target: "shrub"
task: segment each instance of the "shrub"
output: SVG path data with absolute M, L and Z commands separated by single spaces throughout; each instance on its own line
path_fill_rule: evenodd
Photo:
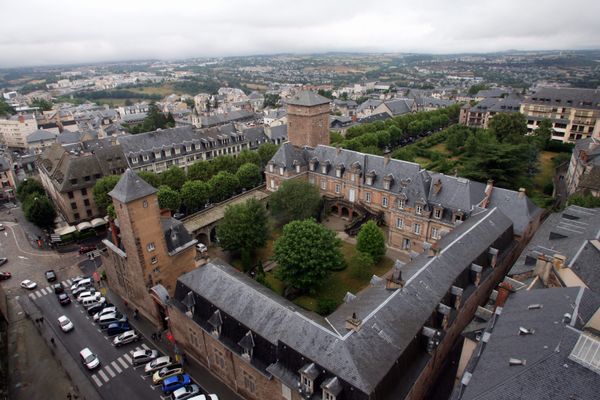
M 368 253 L 358 252 L 352 256 L 349 262 L 349 271 L 351 276 L 357 279 L 366 280 L 370 279 L 372 275 L 372 269 L 375 263 L 373 259 Z
M 338 305 L 338 302 L 331 298 L 319 298 L 317 301 L 317 306 L 316 310 L 319 315 L 325 316 L 330 314 L 335 311 Z

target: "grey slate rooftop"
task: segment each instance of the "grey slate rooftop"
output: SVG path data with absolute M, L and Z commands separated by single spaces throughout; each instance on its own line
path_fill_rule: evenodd
M 483 353 L 478 357 L 472 357 L 465 371 L 472 374 L 468 385 L 456 388 L 451 399 L 456 400 L 484 399 L 488 400 L 505 399 L 600 399 L 598 373 L 570 359 L 569 356 L 574 347 L 585 324 L 589 321 L 600 306 L 600 297 L 588 289 L 578 287 L 564 288 L 538 289 L 529 291 L 519 291 L 511 295 L 499 314 L 495 314 L 487 329 L 491 335 L 487 343 L 480 342 L 473 354 Z M 525 365 L 509 365 L 509 357 L 526 361 Z M 519 335 L 520 327 L 533 330 L 532 334 Z M 542 308 L 528 309 L 531 304 L 541 304 Z M 565 314 L 573 315 L 570 321 L 564 319 Z
M 128 168 L 122 176 L 117 184 L 112 191 L 107 194 L 123 203 L 127 203 L 147 196 L 157 192 L 157 190 L 138 176 L 135 172 Z
M 572 267 L 589 241 L 600 237 L 600 208 L 590 209 L 572 205 L 560 212 L 551 214 L 539 228 L 527 246 L 509 272 L 510 276 L 530 272 L 535 268 L 537 256 L 544 255 L 550 257 L 558 253 L 566 257 L 566 266 Z M 600 269 L 600 253 L 594 265 L 587 265 L 578 264 L 580 270 L 591 268 Z M 598 272 L 593 275 L 597 277 Z M 595 285 L 600 284 L 598 281 Z
M 589 109 L 600 109 L 600 89 L 568 88 L 559 88 L 543 87 L 527 98 L 526 103 L 541 104 L 564 107 L 575 107 Z
M 309 107 L 318 105 L 327 104 L 331 102 L 331 100 L 311 91 L 302 91 L 284 101 L 288 104 L 291 105 L 305 106 Z

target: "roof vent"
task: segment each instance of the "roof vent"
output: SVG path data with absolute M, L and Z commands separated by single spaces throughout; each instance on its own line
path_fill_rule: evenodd
M 535 331 L 534 329 L 530 329 L 523 327 L 519 327 L 519 335 L 531 335 L 535 333 Z
M 520 365 L 525 366 L 526 364 L 526 360 L 524 359 L 510 358 L 509 361 L 509 365 L 512 366 L 516 366 Z
M 362 320 L 358 319 L 357 314 L 354 312 L 351 317 L 352 318 L 347 319 L 346 322 L 345 326 L 347 330 L 359 331 L 362 324 Z

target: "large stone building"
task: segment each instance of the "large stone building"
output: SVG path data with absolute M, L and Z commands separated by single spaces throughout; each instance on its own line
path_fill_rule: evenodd
M 34 114 L 26 114 L 22 115 L 16 115 L 6 119 L 0 119 L 0 139 L 2 140 L 3 144 L 10 148 L 17 149 L 25 149 L 28 147 L 27 142 L 27 136 L 38 129 L 38 125 Z
M 157 190 L 141 179 L 131 170 L 127 169 L 115 187 L 109 194 L 112 198 L 117 218 L 116 223 L 111 223 L 111 236 L 103 241 L 108 249 L 105 265 L 108 282 L 112 290 L 160 327 L 167 327 L 165 302 L 174 292 L 177 278 L 195 267 L 194 259 L 196 241 L 188 233 L 181 222 L 170 217 L 161 215 L 156 194 Z
M 46 149 L 37 157 L 36 162 L 41 182 L 57 207 L 59 212 L 69 224 L 76 224 L 82 221 L 90 220 L 101 215 L 95 204 L 92 191 L 96 181 L 104 176 L 123 173 L 127 166 L 120 146 L 114 146 L 107 142 L 99 141 L 76 147 L 78 149 L 69 151 L 64 147 L 56 143 Z
M 572 156 L 570 161 L 566 178 L 566 187 L 568 195 L 579 194 L 590 194 L 596 197 L 600 197 L 600 137 L 596 138 L 591 138 L 583 139 L 577 142 L 573 150 Z
M 527 120 L 527 125 L 530 132 L 536 129 L 541 121 L 545 119 L 551 119 L 553 131 L 552 139 L 567 142 L 572 142 L 592 136 L 596 138 L 600 137 L 600 90 L 596 89 L 562 88 L 549 88 L 545 87 L 539 89 L 533 94 L 529 96 L 522 102 L 521 109 Z
M 319 144 L 329 144 L 329 122 L 330 100 L 312 92 L 306 91 L 302 91 L 286 101 L 287 105 L 288 135 L 289 140 L 294 143 L 302 143 L 305 145 L 313 147 Z
M 482 128 L 488 128 L 491 118 L 495 115 L 501 113 L 516 113 L 520 111 L 521 103 L 522 99 L 512 96 L 501 98 L 490 97 L 483 99 L 475 105 L 466 104 L 460 108 L 459 122 L 464 125 L 471 127 Z

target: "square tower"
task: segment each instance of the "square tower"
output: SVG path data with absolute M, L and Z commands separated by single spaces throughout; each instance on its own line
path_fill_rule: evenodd
M 307 91 L 302 91 L 287 101 L 288 137 L 290 142 L 295 146 L 301 147 L 305 146 L 314 147 L 318 145 L 329 145 L 330 141 L 329 134 L 329 122 L 330 100 L 313 92 Z

